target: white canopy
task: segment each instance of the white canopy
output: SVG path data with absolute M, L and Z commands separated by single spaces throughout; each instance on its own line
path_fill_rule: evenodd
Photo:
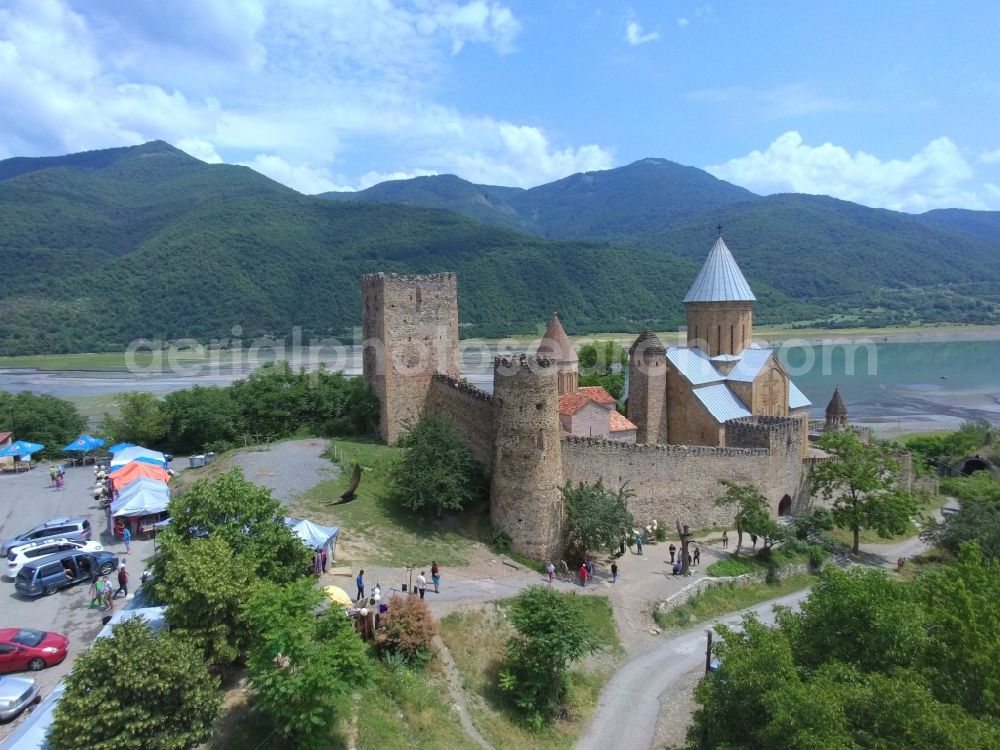
M 126 485 L 120 492 L 111 506 L 111 515 L 116 517 L 125 516 L 135 516 L 155 514 L 166 510 L 170 500 L 169 489 L 165 483 L 146 477 L 141 477 Z
M 114 454 L 111 463 L 112 471 L 133 461 L 140 461 L 166 468 L 167 462 L 163 453 L 155 451 L 139 446 L 131 446 L 120 451 Z
M 310 548 L 316 549 L 327 546 L 339 536 L 339 527 L 324 527 L 307 520 L 299 520 L 286 517 L 285 522 L 300 539 Z

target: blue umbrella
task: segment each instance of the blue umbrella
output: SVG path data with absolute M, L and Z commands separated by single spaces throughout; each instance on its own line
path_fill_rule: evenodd
M 112 454 L 118 453 L 126 448 L 134 447 L 135 444 L 128 442 L 120 442 L 108 448 L 108 452 Z
M 45 445 L 22 441 L 17 441 L 0 451 L 0 457 L 5 456 L 18 456 L 29 455 L 44 449 Z
M 106 442 L 102 439 L 83 434 L 62 449 L 64 452 L 75 451 L 81 451 L 86 452 L 102 446 Z

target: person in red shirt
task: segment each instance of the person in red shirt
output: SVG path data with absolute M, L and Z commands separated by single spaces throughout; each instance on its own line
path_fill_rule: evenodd
M 115 592 L 112 598 L 116 599 L 119 593 L 123 593 L 126 599 L 128 595 L 128 575 L 124 563 L 122 563 L 119 568 L 117 576 L 118 584 L 118 588 Z
M 586 586 L 589 575 L 585 564 L 581 564 L 579 574 L 582 586 Z

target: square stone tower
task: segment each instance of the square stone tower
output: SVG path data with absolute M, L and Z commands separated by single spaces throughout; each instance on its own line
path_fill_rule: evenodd
M 362 276 L 362 293 L 363 375 L 365 383 L 372 388 L 380 403 L 379 434 L 387 443 L 394 444 L 423 414 L 434 373 L 441 373 L 455 379 L 459 378 L 457 285 L 455 273 L 408 276 L 378 273 Z

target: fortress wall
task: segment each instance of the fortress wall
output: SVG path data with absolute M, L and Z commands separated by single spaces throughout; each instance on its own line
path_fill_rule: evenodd
M 716 525 L 732 525 L 732 511 L 713 506 L 713 500 L 725 491 L 718 480 L 726 479 L 736 482 L 766 483 L 769 464 L 769 452 L 764 449 L 741 449 L 692 446 L 625 444 L 593 439 L 566 437 L 563 442 L 562 454 L 565 479 L 574 483 L 602 480 L 607 488 L 616 489 L 625 482 L 637 495 L 628 504 L 639 524 L 646 525 L 656 518 L 672 528 L 676 519 L 695 528 Z
M 453 424 L 460 437 L 478 460 L 482 461 L 487 468 L 491 467 L 494 449 L 494 400 L 492 395 L 476 388 L 439 373 L 433 377 L 426 402 L 425 413 L 445 420 Z

